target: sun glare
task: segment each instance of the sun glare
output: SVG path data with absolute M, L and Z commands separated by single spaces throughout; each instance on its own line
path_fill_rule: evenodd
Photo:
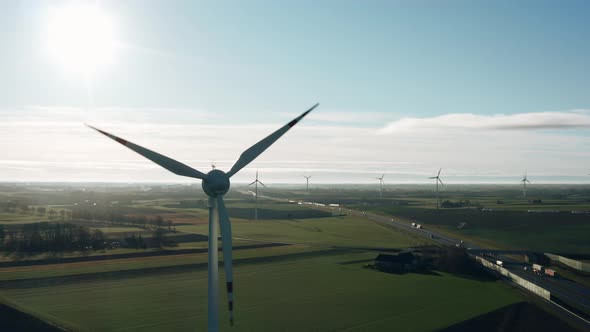
M 46 42 L 50 53 L 55 58 L 67 69 L 86 75 L 92 75 L 100 68 L 114 60 L 117 44 L 113 22 L 108 15 L 101 10 L 97 5 L 89 4 L 72 4 L 64 7 L 51 8 L 48 17 Z

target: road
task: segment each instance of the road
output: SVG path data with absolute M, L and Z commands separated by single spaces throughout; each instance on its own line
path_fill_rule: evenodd
M 524 269 L 525 263 L 514 259 L 505 255 L 497 255 L 494 259 L 486 258 L 493 262 L 497 259 L 505 262 L 505 267 L 512 273 L 524 279 L 534 283 L 550 292 L 552 297 L 557 298 L 561 302 L 578 313 L 582 312 L 586 317 L 590 316 L 590 289 L 564 278 L 553 278 L 535 275 L 531 271 L 530 264 L 527 272 Z M 352 215 L 366 218 L 370 220 L 394 227 L 417 235 L 426 237 L 433 241 L 443 245 L 455 246 L 462 240 L 450 237 L 428 229 L 417 229 L 407 222 L 401 221 L 394 217 L 388 217 L 376 214 L 339 207 L 342 212 Z M 464 242 L 462 246 L 478 255 L 480 250 L 486 250 L 476 245 Z M 283 202 L 288 202 L 290 200 L 260 195 L 260 198 Z M 333 211 L 333 207 L 309 205 L 304 205 L 312 208 Z M 245 190 L 240 190 L 241 193 L 248 195 L 253 195 L 253 192 Z M 586 323 L 590 325 L 587 319 L 575 316 Z M 529 251 L 524 251 L 519 254 L 525 254 Z
M 498 255 L 489 261 L 495 262 L 496 258 L 505 262 L 505 266 L 510 272 L 547 290 L 551 293 L 552 298 L 555 297 L 568 307 L 573 308 L 576 313 L 582 312 L 585 317 L 590 317 L 590 289 L 576 283 L 568 279 L 538 276 L 531 272 L 531 265 L 525 263 L 504 255 Z M 443 235 L 427 229 L 416 229 L 406 222 L 396 221 L 396 219 L 368 213 L 352 210 L 345 210 L 350 214 L 365 217 L 374 221 L 387 224 L 413 233 L 427 237 L 441 244 L 454 246 L 461 240 Z M 470 251 L 476 252 L 483 249 L 474 244 L 465 243 L 461 244 Z M 524 271 L 524 266 L 528 266 L 528 271 Z M 524 251 L 519 254 L 525 254 L 529 251 Z

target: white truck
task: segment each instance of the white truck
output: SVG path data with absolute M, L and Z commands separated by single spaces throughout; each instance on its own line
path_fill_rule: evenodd
M 414 222 L 412 222 L 411 225 L 414 229 L 416 227 L 416 223 Z
M 496 263 L 497 265 L 503 267 L 503 262 L 501 260 L 497 260 Z
M 534 273 L 537 274 L 541 274 L 543 271 L 543 266 L 538 264 L 533 264 L 532 267 Z
M 422 225 L 420 224 L 416 224 L 416 229 L 422 229 Z

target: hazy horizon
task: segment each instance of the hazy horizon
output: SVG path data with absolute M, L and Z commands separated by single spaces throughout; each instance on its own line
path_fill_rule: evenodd
M 493 181 L 518 182 L 525 171 L 533 182 L 590 183 L 590 97 L 586 87 L 590 85 L 590 58 L 588 2 L 508 1 L 490 3 L 460 0 L 435 3 L 376 1 L 366 3 L 343 1 L 275 3 L 252 1 L 241 3 L 199 1 L 170 3 L 134 1 L 99 1 L 98 9 L 78 8 L 69 1 L 25 1 L 0 3 L 0 37 L 4 41 L 0 59 L 0 181 L 184 181 L 82 125 L 88 123 L 207 172 L 213 162 L 226 171 L 241 152 L 319 101 L 321 105 L 292 130 L 232 180 L 247 183 L 258 168 L 268 181 L 297 183 L 305 173 L 314 175 L 312 180 L 332 183 L 367 182 L 384 173 L 386 182 L 422 182 L 443 167 L 443 179 L 453 182 Z M 94 27 L 89 23 L 106 18 L 106 22 Z

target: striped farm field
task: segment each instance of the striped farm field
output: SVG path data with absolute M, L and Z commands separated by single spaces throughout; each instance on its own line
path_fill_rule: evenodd
M 394 275 L 363 268 L 359 260 L 374 258 L 375 253 L 357 252 L 328 253 L 319 252 L 297 259 L 282 259 L 280 255 L 271 260 L 261 260 L 235 265 L 236 324 L 233 330 L 228 326 L 224 298 L 222 294 L 221 330 L 258 331 L 323 331 L 332 330 L 377 331 L 389 330 L 393 325 L 400 330 L 429 331 L 445 327 L 518 301 L 519 295 L 503 284 L 495 281 L 471 279 L 444 274 L 434 275 L 411 274 Z M 74 280 L 57 284 L 45 285 L 41 282 L 0 289 L 0 295 L 30 313 L 75 331 L 201 331 L 206 329 L 207 311 L 207 270 L 195 268 L 164 273 L 145 273 L 137 275 L 121 275 L 117 277 Z
M 430 244 L 428 240 L 396 229 L 378 224 L 363 218 L 351 216 L 293 220 L 235 221 L 232 226 L 234 237 L 279 242 L 302 243 L 314 245 L 321 245 L 351 247 L 394 248 L 402 248 Z M 185 225 L 176 227 L 178 230 L 190 233 L 206 234 L 208 225 Z
M 106 276 L 123 272 L 137 270 L 155 272 L 166 272 L 166 268 L 172 268 L 189 270 L 194 269 L 206 269 L 207 252 L 187 254 L 172 254 L 148 257 L 112 259 L 97 261 L 86 261 L 70 263 L 6 267 L 0 268 L 0 289 L 6 287 L 6 281 L 29 280 L 58 277 L 73 276 L 80 278 L 85 275 L 94 274 L 99 274 Z M 270 259 L 274 256 L 305 254 L 323 249 L 316 247 L 290 245 L 273 247 L 234 250 L 234 259 L 238 265 L 241 259 L 264 258 Z

